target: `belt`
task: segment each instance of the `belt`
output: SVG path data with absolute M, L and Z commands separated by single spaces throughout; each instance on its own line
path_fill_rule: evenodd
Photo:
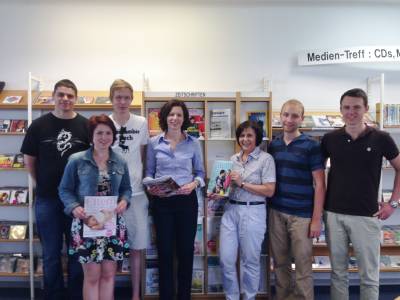
M 229 202 L 229 203 L 233 204 L 242 205 L 258 205 L 265 204 L 265 202 L 263 201 L 257 201 L 243 202 L 230 199 Z

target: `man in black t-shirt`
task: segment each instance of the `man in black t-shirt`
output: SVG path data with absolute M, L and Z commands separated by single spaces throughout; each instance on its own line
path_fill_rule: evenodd
M 63 242 L 63 235 L 65 235 L 67 246 L 69 243 L 72 218 L 63 213 L 63 205 L 58 196 L 58 186 L 60 182 L 69 156 L 74 153 L 85 150 L 89 147 L 88 128 L 87 130 L 88 120 L 73 110 L 77 97 L 77 89 L 74 83 L 67 78 L 56 83 L 52 96 L 55 104 L 54 110 L 34 120 L 28 129 L 21 148 L 27 168 L 36 185 L 35 213 L 37 229 L 42 246 L 43 256 L 44 288 L 44 299 L 66 299 L 66 294 L 64 290 L 63 273 L 61 261 Z M 80 262 L 68 260 L 68 299 L 82 299 L 82 290 L 83 274 Z
M 326 158 L 330 158 L 331 165 L 328 177 L 328 184 L 325 205 L 325 214 L 326 236 L 329 249 L 332 269 L 331 278 L 331 300 L 348 300 L 348 285 L 349 243 L 352 243 L 357 262 L 360 278 L 360 299 L 379 300 L 380 224 L 379 219 L 384 220 L 388 218 L 398 206 L 400 195 L 400 156 L 397 146 L 389 134 L 368 126 L 363 121 L 363 116 L 368 110 L 368 99 L 366 93 L 360 89 L 353 89 L 344 93 L 340 100 L 340 109 L 346 126 L 327 134 L 323 137 L 321 145 L 323 153 Z M 396 175 L 391 200 L 387 203 L 378 202 L 378 193 L 382 163 L 382 157 L 386 158 L 395 169 Z

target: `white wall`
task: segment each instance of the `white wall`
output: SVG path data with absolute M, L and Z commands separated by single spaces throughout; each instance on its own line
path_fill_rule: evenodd
M 148 4 L 144 2 L 116 0 L 112 1 L 82 1 L 34 0 L 0 1 L 0 80 L 7 81 L 7 89 L 26 88 L 28 70 L 46 79 L 46 88 L 51 88 L 56 80 L 67 77 L 75 81 L 80 89 L 107 89 L 114 78 L 120 77 L 131 81 L 138 89 L 142 89 L 142 73 L 146 73 L 152 91 L 182 91 L 186 90 L 207 91 L 247 91 L 261 89 L 263 76 L 273 78 L 274 108 L 278 109 L 284 100 L 295 97 L 305 102 L 307 109 L 328 109 L 337 110 L 339 97 L 345 90 L 354 87 L 366 87 L 366 78 L 384 72 L 386 77 L 386 101 L 398 101 L 400 97 L 400 63 L 383 63 L 332 65 L 301 67 L 296 64 L 298 52 L 306 49 L 333 48 L 374 45 L 400 45 L 400 5 L 291 4 L 281 5 L 255 1 L 251 6 L 241 2 L 232 5 L 225 1 L 218 5 L 209 1 L 202 5 L 192 2 L 178 1 L 168 5 L 161 1 Z

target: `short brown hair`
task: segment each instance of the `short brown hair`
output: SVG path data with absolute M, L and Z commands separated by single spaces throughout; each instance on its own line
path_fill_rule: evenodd
M 134 91 L 131 85 L 126 81 L 122 79 L 115 79 L 110 88 L 110 90 L 109 97 L 112 102 L 114 94 L 114 93 L 116 90 L 126 88 L 130 90 L 132 99 L 133 99 L 133 93 Z
M 348 96 L 349 97 L 362 98 L 364 106 L 367 107 L 368 107 L 368 97 L 365 91 L 359 88 L 354 88 L 347 91 L 341 96 L 340 101 L 340 105 L 341 105 L 344 98 L 344 97 Z
M 181 107 L 182 109 L 184 118 L 183 123 L 181 129 L 183 131 L 187 129 L 190 125 L 189 113 L 186 105 L 184 102 L 177 99 L 172 99 L 166 103 L 162 106 L 159 114 L 159 124 L 162 131 L 166 132 L 168 129 L 167 118 L 169 114 L 173 107 Z
M 99 115 L 94 115 L 89 118 L 88 127 L 89 135 L 89 139 L 92 144 L 93 140 L 93 134 L 95 130 L 99 124 L 103 124 L 107 126 L 112 130 L 113 134 L 113 145 L 116 140 L 116 136 L 117 132 L 116 128 L 113 122 L 107 115 L 103 114 Z
M 59 87 L 64 87 L 72 89 L 75 93 L 75 97 L 77 97 L 78 93 L 77 87 L 76 86 L 71 80 L 67 79 L 62 79 L 56 83 L 54 87 L 53 94 L 54 95 L 56 91 Z
M 282 105 L 280 114 L 282 114 L 284 107 L 288 105 L 295 105 L 300 107 L 301 111 L 301 116 L 304 116 L 304 106 L 301 101 L 300 101 L 296 99 L 292 99 L 288 100 Z
M 237 127 L 236 132 L 236 139 L 238 144 L 240 145 L 239 142 L 239 138 L 242 133 L 245 129 L 249 128 L 253 129 L 256 135 L 256 146 L 258 146 L 262 143 L 263 135 L 263 130 L 261 126 L 255 121 L 252 121 L 248 120 L 243 122 Z

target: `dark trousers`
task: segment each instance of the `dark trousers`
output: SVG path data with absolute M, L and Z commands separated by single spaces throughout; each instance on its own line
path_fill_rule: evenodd
M 83 273 L 81 264 L 76 260 L 68 258 L 68 289 L 66 294 L 64 289 L 64 285 L 62 265 L 61 261 L 63 244 L 63 235 L 68 248 L 69 244 L 72 219 L 64 214 L 63 210 L 63 206 L 61 202 L 58 198 L 46 198 L 38 196 L 35 202 L 35 212 L 37 228 L 42 247 L 43 259 L 44 300 L 51 300 L 69 299 L 78 300 L 82 299 L 83 279 Z
M 159 300 L 170 300 L 174 299 L 174 274 L 173 270 L 174 246 L 176 247 L 176 254 L 178 262 L 177 275 L 178 288 L 177 299 L 182 300 L 186 300 L 191 299 L 191 290 L 194 249 L 194 241 L 196 232 L 198 207 L 196 192 L 194 191 L 189 195 L 182 195 L 164 198 L 153 197 L 152 205 L 156 235 L 156 242 L 158 251 L 159 265 Z

